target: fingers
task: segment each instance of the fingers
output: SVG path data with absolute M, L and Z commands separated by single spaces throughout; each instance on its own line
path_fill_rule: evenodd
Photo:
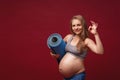
M 95 21 L 91 21 L 90 20 L 91 24 L 88 29 L 89 32 L 93 34 L 96 34 L 97 33 L 97 29 L 98 23 L 94 22 Z
M 51 52 L 50 51 L 50 55 L 54 58 L 56 58 L 56 59 L 60 57 L 60 55 L 59 54 L 55 54 Z
M 97 28 L 98 25 L 99 24 L 91 20 L 90 23 L 91 21 L 92 26 L 96 26 Z
M 91 20 L 90 21 L 93 25 L 95 22 Z
M 88 31 L 92 30 L 92 26 L 89 26 Z

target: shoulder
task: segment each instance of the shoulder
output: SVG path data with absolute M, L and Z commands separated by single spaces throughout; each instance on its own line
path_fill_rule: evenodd
M 73 36 L 73 34 L 68 34 L 65 36 L 65 38 L 69 38 Z
M 69 38 L 73 36 L 73 34 L 68 34 L 64 37 L 64 41 L 67 42 Z
M 86 46 L 87 45 L 92 41 L 94 41 L 92 39 L 88 38 L 86 38 L 84 42 L 85 42 Z

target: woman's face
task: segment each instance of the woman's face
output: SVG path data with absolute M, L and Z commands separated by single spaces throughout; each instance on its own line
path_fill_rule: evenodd
M 83 28 L 80 20 L 76 19 L 73 19 L 72 22 L 72 31 L 76 34 L 80 34 L 82 32 Z

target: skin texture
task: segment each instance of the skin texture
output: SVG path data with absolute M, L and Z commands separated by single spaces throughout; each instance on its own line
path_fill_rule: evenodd
M 86 31 L 86 29 L 85 29 L 83 24 L 82 21 L 83 18 L 81 18 L 81 15 L 77 15 L 76 17 L 71 20 L 71 28 L 72 34 L 69 34 L 65 36 L 64 40 L 67 44 L 68 40 L 72 37 L 71 36 L 75 35 L 74 36 L 70 44 L 73 46 L 76 46 L 81 53 L 83 49 L 84 50 L 89 49 L 92 51 L 97 54 L 103 54 L 104 50 L 103 51 L 103 46 L 101 40 L 97 31 L 98 25 L 98 24 L 93 21 L 91 21 L 91 25 L 89 26 L 87 30 L 95 37 L 95 42 L 91 39 L 87 37 L 83 38 L 81 36 L 82 33 Z M 66 78 L 68 78 L 74 75 L 82 72 L 85 71 L 84 62 L 84 60 L 83 59 L 68 52 L 67 52 L 60 62 L 59 65 L 59 70 L 62 75 Z M 57 54 L 52 54 L 51 52 L 51 54 L 54 58 L 58 58 L 60 56 Z

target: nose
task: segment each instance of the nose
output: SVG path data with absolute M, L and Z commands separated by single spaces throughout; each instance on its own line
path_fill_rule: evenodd
M 73 28 L 77 29 L 80 27 L 76 26 Z

